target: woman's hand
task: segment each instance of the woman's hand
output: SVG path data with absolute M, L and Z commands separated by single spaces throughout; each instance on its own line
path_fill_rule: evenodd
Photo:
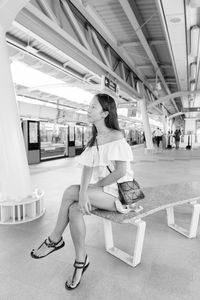
M 88 185 L 91 187 L 89 188 L 97 188 L 101 187 L 100 183 L 98 182 L 96 183 Z
M 91 204 L 89 200 L 88 196 L 86 192 L 82 193 L 84 192 L 80 192 L 79 195 L 79 204 L 80 210 L 83 214 L 84 213 L 91 215 L 90 210 L 91 212 Z
M 92 188 L 102 188 L 103 187 L 102 182 L 102 180 L 105 178 L 101 177 L 100 177 L 98 182 L 88 185 Z

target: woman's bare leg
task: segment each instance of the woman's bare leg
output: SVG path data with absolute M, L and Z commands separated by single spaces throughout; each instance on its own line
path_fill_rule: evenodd
M 59 241 L 64 231 L 68 224 L 69 220 L 69 207 L 73 202 L 77 202 L 79 198 L 79 192 L 80 186 L 78 185 L 73 185 L 68 188 L 65 191 L 63 195 L 62 200 L 59 211 L 56 224 L 51 234 L 50 235 L 51 240 L 55 242 Z
M 77 202 L 75 203 L 70 206 L 69 211 L 69 218 L 70 230 L 74 246 L 75 251 L 76 261 L 83 262 L 85 261 L 86 252 L 85 247 L 85 241 L 86 231 L 85 224 L 82 212 L 81 212 Z M 97 189 L 88 187 L 88 195 L 91 203 L 93 207 L 96 207 L 112 211 L 116 211 L 114 203 L 116 199 L 116 198 L 110 195 L 103 192 L 101 188 Z M 77 269 L 75 277 L 74 276 L 73 286 L 76 286 L 77 284 L 80 280 L 82 272 L 82 269 Z M 72 286 L 72 282 L 69 278 L 68 285 Z M 86 264 L 88 264 L 90 260 L 87 260 Z
M 69 223 L 71 235 L 74 246 L 76 256 L 76 260 L 79 261 L 84 261 L 86 253 L 85 248 L 85 243 L 86 229 L 84 220 L 82 212 L 80 210 L 78 203 L 74 203 L 70 206 L 69 211 Z
M 78 185 L 72 185 L 66 189 L 63 195 L 62 200 L 59 211 L 56 224 L 52 232 L 49 237 L 50 237 L 51 241 L 55 242 L 55 243 L 59 242 L 64 231 L 69 221 L 69 215 L 68 217 L 69 211 L 69 207 L 73 202 L 78 201 L 79 194 L 79 190 L 80 186 Z M 45 255 L 50 251 L 48 247 L 44 244 L 40 249 L 34 249 L 33 253 L 37 256 L 41 256 Z
M 85 258 L 85 240 L 86 230 L 83 215 L 78 204 L 74 202 L 70 207 L 69 210 L 69 220 L 70 230 L 75 250 L 76 258 L 76 260 L 81 260 Z M 112 211 L 116 211 L 115 204 L 113 203 L 117 200 L 114 196 L 104 193 L 102 189 L 103 188 L 90 188 L 89 186 L 88 191 L 88 196 L 93 207 L 97 207 L 103 209 Z

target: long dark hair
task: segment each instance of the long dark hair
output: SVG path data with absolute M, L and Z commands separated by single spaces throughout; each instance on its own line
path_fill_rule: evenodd
M 110 113 L 106 116 L 105 121 L 105 123 L 106 127 L 120 131 L 120 129 L 118 121 L 117 109 L 116 104 L 113 98 L 110 96 L 106 94 L 101 93 L 95 95 L 97 98 L 99 102 L 102 107 L 103 111 L 107 111 Z M 92 136 L 87 145 L 88 147 L 92 147 L 95 143 L 96 138 L 97 134 L 97 130 L 95 125 L 93 123 L 92 128 Z

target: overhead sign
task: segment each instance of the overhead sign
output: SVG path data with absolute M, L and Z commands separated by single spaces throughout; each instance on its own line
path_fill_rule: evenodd
M 116 93 L 118 92 L 118 85 L 112 80 L 105 76 L 102 76 L 102 89 L 106 88 L 105 87 Z

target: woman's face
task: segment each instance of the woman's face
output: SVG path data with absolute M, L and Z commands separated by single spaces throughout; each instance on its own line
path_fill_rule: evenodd
M 104 113 L 102 107 L 99 102 L 96 96 L 94 96 L 89 106 L 88 113 L 88 120 L 90 123 L 94 123 L 102 119 L 103 118 L 105 118 Z

